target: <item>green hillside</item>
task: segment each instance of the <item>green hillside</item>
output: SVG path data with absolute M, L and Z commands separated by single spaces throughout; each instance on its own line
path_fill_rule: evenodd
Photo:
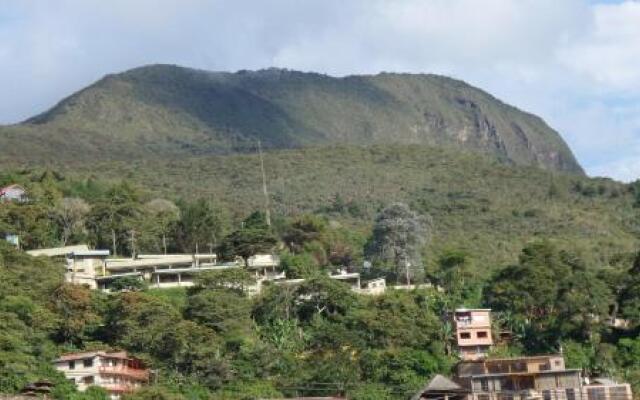
M 276 216 L 291 217 L 305 213 L 321 214 L 367 235 L 377 211 L 395 201 L 406 202 L 418 211 L 432 215 L 434 220 L 433 244 L 424 252 L 430 261 L 448 249 L 465 249 L 477 260 L 480 272 L 514 261 L 525 243 L 538 238 L 552 238 L 582 252 L 590 260 L 605 264 L 613 254 L 634 250 L 640 230 L 638 210 L 633 207 L 632 187 L 606 179 L 593 179 L 570 174 L 558 174 L 531 167 L 507 166 L 491 158 L 457 150 L 420 146 L 395 145 L 366 147 L 323 147 L 275 151 L 265 153 L 265 164 L 273 212 Z M 239 219 L 263 206 L 259 160 L 255 154 L 194 157 L 180 160 L 95 163 L 91 165 L 73 164 L 61 168 L 66 174 L 80 178 L 91 175 L 116 181 L 123 179 L 138 183 L 158 196 L 170 198 L 208 198 L 223 206 Z
M 385 74 L 338 78 L 317 74 L 275 69 L 232 73 L 202 71 L 167 65 L 154 65 L 108 76 L 62 101 L 50 110 L 21 124 L 0 128 L 0 161 L 31 162 L 81 160 L 127 160 L 252 151 L 259 138 L 265 148 L 279 149 L 321 145 L 345 144 L 360 145 L 383 144 L 445 145 L 492 155 L 507 163 L 539 166 L 547 169 L 583 173 L 581 168 L 560 136 L 537 117 L 505 104 L 486 93 L 463 82 L 435 75 Z

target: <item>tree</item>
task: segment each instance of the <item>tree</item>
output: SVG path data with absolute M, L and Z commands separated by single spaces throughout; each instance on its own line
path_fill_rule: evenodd
M 419 215 L 411 210 L 405 203 L 394 203 L 381 211 L 376 218 L 373 230 L 373 236 L 367 247 L 367 255 L 372 258 L 374 262 L 390 265 L 395 269 L 397 280 L 403 275 L 408 285 L 421 268 L 420 251 L 427 241 L 430 231 L 430 217 Z
M 566 338 L 579 338 L 596 342 L 598 338 L 592 336 L 608 318 L 608 308 L 612 301 L 611 293 L 604 283 L 577 257 L 569 252 L 557 249 L 549 240 L 529 244 L 523 249 L 519 264 L 507 267 L 496 274 L 489 283 L 486 293 L 486 301 L 495 311 L 510 312 L 512 323 L 525 325 L 525 340 L 530 348 L 535 348 L 541 351 L 556 351 L 560 341 Z
M 100 318 L 94 312 L 92 308 L 91 290 L 84 286 L 77 285 L 68 283 L 64 283 L 55 290 L 52 297 L 52 310 L 59 316 L 57 330 L 57 334 L 60 339 L 66 343 L 77 345 L 81 343 L 85 336 L 85 329 L 89 326 L 98 322 Z
M 176 241 L 179 248 L 184 252 L 194 252 L 207 246 L 211 249 L 215 248 L 224 234 L 226 230 L 228 222 L 226 213 L 222 209 L 211 202 L 203 199 L 199 199 L 191 204 L 183 201 L 178 202 L 180 217 L 176 227 Z
M 113 291 L 137 291 L 146 290 L 147 286 L 146 282 L 137 276 L 126 276 L 122 277 L 119 277 L 113 280 L 109 287 Z
M 173 202 L 163 199 L 155 199 L 148 202 L 144 205 L 144 209 L 148 215 L 152 218 L 153 231 L 158 233 L 161 236 L 163 253 L 167 255 L 167 235 L 174 229 L 174 225 L 180 220 L 180 210 Z
M 80 198 L 64 197 L 57 205 L 55 209 L 58 222 L 62 230 L 62 239 L 63 245 L 67 244 L 72 235 L 83 232 L 85 228 L 85 219 L 91 209 L 90 205 L 87 202 Z
M 250 300 L 244 295 L 229 289 L 218 289 L 216 290 L 202 290 L 192 293 L 188 296 L 185 311 L 186 318 L 194 321 L 201 325 L 209 328 L 220 334 L 237 339 L 242 336 L 249 336 L 252 326 L 250 317 L 251 307 Z
M 305 214 L 295 219 L 287 229 L 283 235 L 283 241 L 293 254 L 298 253 L 302 250 L 305 243 L 317 240 L 319 240 L 326 229 L 327 223 L 325 219 L 313 215 Z
M 249 216 L 244 222 L 242 227 L 228 235 L 223 241 L 219 249 L 220 252 L 224 258 L 229 259 L 238 256 L 243 259 L 246 267 L 249 266 L 249 258 L 257 254 L 272 251 L 277 243 L 277 239 L 267 224 L 263 214 L 256 212 Z
M 189 289 L 189 293 L 195 293 L 204 290 L 217 290 L 215 289 L 231 290 L 236 292 L 240 295 L 245 295 L 248 287 L 255 284 L 255 278 L 246 271 L 237 269 L 226 269 L 228 270 L 212 271 L 206 271 L 199 274 L 198 275 L 195 280 L 195 286 Z
M 110 236 L 110 246 L 114 255 L 118 255 L 118 249 L 125 247 L 118 242 L 122 243 L 124 238 L 130 237 L 135 226 L 140 213 L 139 204 L 139 194 L 135 189 L 126 183 L 122 183 L 111 188 L 106 192 L 105 197 L 96 202 L 92 209 L 89 218 L 89 227 L 92 232 L 97 245 L 107 245 Z M 132 255 L 135 250 L 132 245 L 129 249 Z

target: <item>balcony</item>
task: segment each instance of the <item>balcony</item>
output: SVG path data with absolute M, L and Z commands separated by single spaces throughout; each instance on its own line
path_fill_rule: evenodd
M 105 383 L 105 384 L 98 385 L 103 388 L 109 392 L 121 393 L 125 393 L 132 392 L 138 388 L 134 386 L 129 384 L 119 383 Z
M 100 374 L 111 375 L 122 375 L 130 377 L 137 380 L 143 381 L 147 381 L 149 377 L 149 372 L 145 369 L 132 368 L 128 366 L 118 365 L 120 366 L 100 366 L 99 369 Z

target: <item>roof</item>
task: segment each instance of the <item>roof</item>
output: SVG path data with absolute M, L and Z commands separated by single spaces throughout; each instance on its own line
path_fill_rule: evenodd
M 13 189 L 19 189 L 25 191 L 25 189 L 20 185 L 16 184 L 13 184 L 0 188 L 0 195 L 5 193 L 7 191 Z
M 551 370 L 528 372 L 529 371 L 515 372 L 495 373 L 491 373 L 483 374 L 485 373 L 475 374 L 461 375 L 461 377 L 470 378 L 498 377 L 503 376 L 513 376 L 518 375 L 522 376 L 527 375 L 544 375 L 563 374 L 576 373 L 580 373 L 583 371 L 580 369 L 560 369 L 558 370 Z
M 618 385 L 618 383 L 609 378 L 594 378 L 593 381 L 594 384 L 598 384 L 608 386 L 614 386 Z
M 513 361 L 520 361 L 533 360 L 546 359 L 558 357 L 563 357 L 563 354 L 545 354 L 547 355 L 526 356 L 514 357 L 492 358 L 488 358 L 477 360 L 470 360 L 460 361 L 460 364 L 471 363 L 488 363 L 492 362 Z
M 455 311 L 456 313 L 461 312 L 472 312 L 476 311 L 485 312 L 490 312 L 491 310 L 491 309 L 473 308 L 459 308 L 455 309 Z
M 96 351 L 88 352 L 70 353 L 61 355 L 58 359 L 54 360 L 54 362 L 61 362 L 77 360 L 91 358 L 98 356 L 110 358 L 127 359 L 131 359 L 125 351 L 116 352 Z
M 64 256 L 77 252 L 84 252 L 89 251 L 89 247 L 85 244 L 81 244 L 83 245 L 78 245 L 62 247 L 52 248 L 48 248 L 32 250 L 25 252 L 28 254 L 35 257 L 40 256 L 49 256 L 47 257 Z
M 464 392 L 468 391 L 459 385 L 451 380 L 443 376 L 444 375 L 437 374 L 421 389 L 412 397 L 412 400 L 419 400 L 424 393 L 432 393 L 453 392 L 457 393 Z
M 110 254 L 110 250 L 88 250 L 86 251 L 74 251 L 72 254 L 77 257 L 83 257 L 102 256 L 109 256 Z
M 192 255 L 184 255 L 180 256 L 175 256 L 163 258 L 127 259 L 108 259 L 106 267 L 110 270 L 123 269 L 149 267 L 154 267 L 163 265 L 168 266 L 184 264 L 191 265 L 194 259 Z

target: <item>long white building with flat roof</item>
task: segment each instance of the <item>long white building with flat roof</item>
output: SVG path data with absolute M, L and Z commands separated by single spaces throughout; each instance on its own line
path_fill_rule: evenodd
M 168 288 L 193 286 L 197 275 L 205 271 L 216 271 L 240 268 L 246 268 L 256 277 L 256 285 L 247 289 L 252 295 L 260 292 L 263 282 L 270 281 L 280 285 L 294 285 L 304 282 L 304 279 L 287 279 L 286 273 L 280 268 L 280 258 L 272 254 L 260 254 L 250 257 L 247 261 L 247 267 L 241 259 L 231 262 L 218 262 L 216 254 L 142 254 L 132 258 L 110 258 L 110 250 L 92 250 L 85 244 L 80 245 L 28 251 L 27 253 L 35 257 L 42 256 L 58 258 L 66 262 L 65 278 L 67 282 L 86 285 L 93 289 L 109 291 L 113 282 L 121 278 L 135 278 L 146 282 L 150 288 Z M 344 282 L 349 285 L 354 292 L 365 295 L 378 295 L 384 293 L 387 287 L 383 278 L 365 282 L 363 287 L 359 272 L 350 272 L 344 269 L 340 269 L 329 274 L 329 278 Z M 416 286 L 411 289 L 420 288 Z

